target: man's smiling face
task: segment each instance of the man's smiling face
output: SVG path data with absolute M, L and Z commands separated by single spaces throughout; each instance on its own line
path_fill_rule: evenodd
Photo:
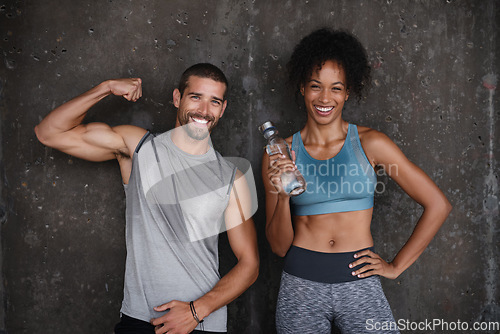
M 205 139 L 216 125 L 223 114 L 228 101 L 224 101 L 224 96 L 226 89 L 225 83 L 216 81 L 209 78 L 204 78 L 196 76 L 190 76 L 188 82 L 188 84 L 182 95 L 178 89 L 174 89 L 174 104 L 178 109 L 177 114 L 176 127 L 188 125 L 184 127 L 191 138 L 198 140 Z

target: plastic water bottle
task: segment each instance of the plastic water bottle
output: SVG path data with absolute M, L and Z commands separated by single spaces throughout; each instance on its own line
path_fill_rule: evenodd
M 292 160 L 289 147 L 286 141 L 278 135 L 278 131 L 271 121 L 269 121 L 259 126 L 259 130 L 267 140 L 267 145 L 266 150 L 269 156 L 276 154 L 282 154 Z M 295 171 L 285 171 L 281 176 L 281 181 L 285 192 L 292 196 L 295 196 L 300 194 L 306 190 L 306 182 L 297 168 Z

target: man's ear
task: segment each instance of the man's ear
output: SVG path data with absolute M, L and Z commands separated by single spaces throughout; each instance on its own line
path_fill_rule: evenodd
M 350 91 L 348 90 L 347 89 L 345 101 L 347 102 L 347 99 L 348 101 Z
M 227 101 L 226 99 L 223 103 L 222 107 L 222 111 L 219 117 L 219 118 L 223 116 L 224 113 L 227 106 Z
M 173 102 L 175 107 L 179 109 L 181 97 L 181 93 L 180 93 L 179 89 L 175 88 L 173 92 Z

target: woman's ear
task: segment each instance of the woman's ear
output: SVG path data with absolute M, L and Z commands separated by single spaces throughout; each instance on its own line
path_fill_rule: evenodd
M 303 97 L 304 95 L 304 89 L 305 91 L 304 85 L 301 85 L 300 88 L 300 92 L 302 95 Z

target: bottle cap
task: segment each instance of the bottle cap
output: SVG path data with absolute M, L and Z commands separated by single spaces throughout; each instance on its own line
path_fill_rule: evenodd
M 270 121 L 268 121 L 264 123 L 258 127 L 259 131 L 263 134 L 267 129 L 271 128 L 275 128 L 274 124 Z

